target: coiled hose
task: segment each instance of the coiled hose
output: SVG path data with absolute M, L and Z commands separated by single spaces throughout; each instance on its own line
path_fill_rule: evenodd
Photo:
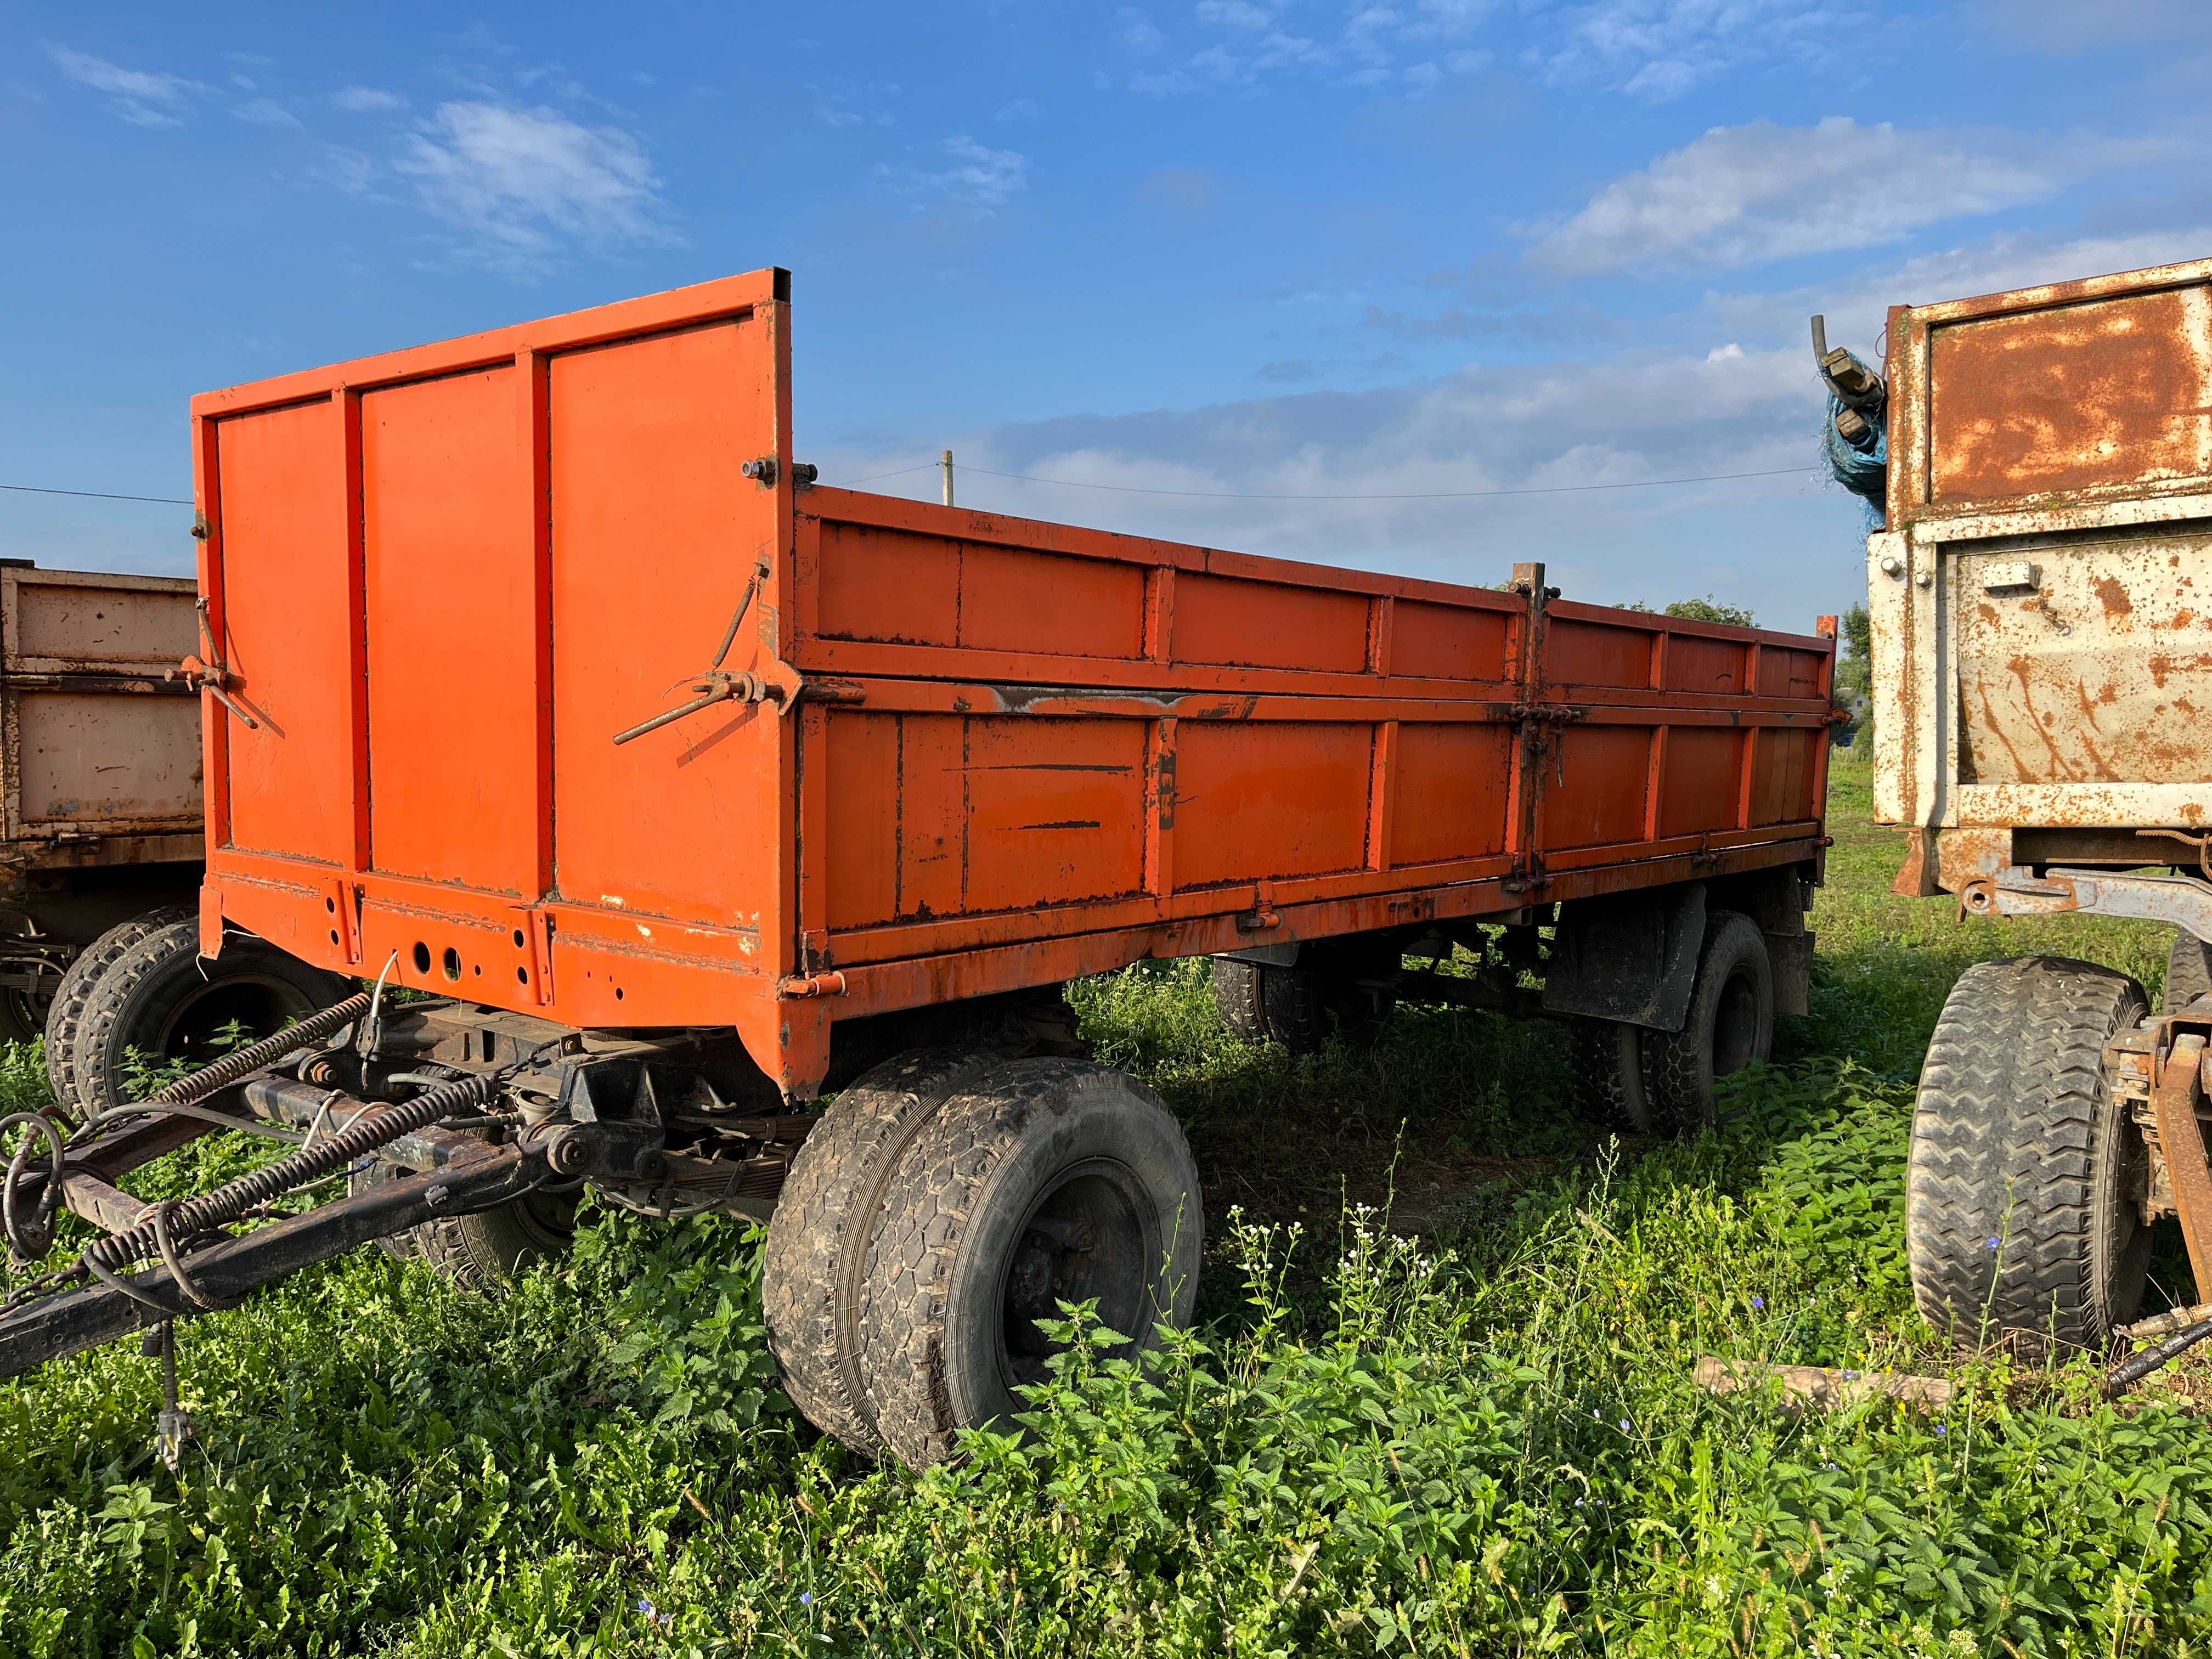
M 499 1093 L 503 1081 L 496 1075 L 475 1075 L 446 1083 L 337 1133 L 327 1139 L 300 1150 L 199 1197 L 156 1206 L 151 1216 L 130 1229 L 94 1242 L 82 1253 L 82 1265 L 104 1284 L 149 1300 L 118 1282 L 116 1275 L 136 1262 L 161 1257 L 168 1266 L 181 1291 L 203 1306 L 212 1306 L 182 1272 L 172 1238 L 190 1238 L 239 1220 L 247 1210 L 294 1188 L 342 1170 L 355 1160 L 407 1133 L 428 1127 L 459 1110 L 488 1103 Z

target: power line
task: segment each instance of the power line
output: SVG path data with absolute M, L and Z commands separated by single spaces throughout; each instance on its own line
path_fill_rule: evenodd
M 156 497 L 146 495 L 87 491 L 15 484 L 0 484 L 0 490 L 74 497 L 185 506 L 191 506 L 194 503 L 189 499 Z
M 1462 491 L 1313 494 L 1203 491 L 1120 485 L 1007 473 L 968 465 L 963 472 L 1049 486 L 1194 499 L 1296 501 L 1336 501 L 1450 500 L 1606 491 L 1799 475 L 1812 470 L 1802 467 L 1613 483 Z M 194 505 L 189 499 L 0 483 L 0 490 L 72 497 L 185 506 Z M 932 461 L 845 482 L 844 488 L 933 469 L 940 464 Z
M 936 469 L 940 464 L 936 461 L 931 461 L 891 471 L 866 476 L 859 479 L 847 481 L 843 483 L 836 487 L 849 488 L 854 485 L 894 477 L 902 476 L 916 471 Z
M 1613 490 L 1804 474 L 1813 469 L 1800 467 L 1621 483 L 1440 492 L 1314 494 L 1283 494 L 1180 490 L 1061 480 L 1003 473 L 969 465 L 962 467 L 963 472 L 1018 481 L 1065 487 L 1191 498 L 1267 501 L 1332 501 L 1463 499 Z

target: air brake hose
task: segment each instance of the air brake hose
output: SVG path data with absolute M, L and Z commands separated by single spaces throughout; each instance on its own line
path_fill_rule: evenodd
M 2124 1362 L 2110 1374 L 2102 1388 L 2106 1398 L 2112 1398 L 2168 1364 L 2191 1347 L 2212 1337 L 2212 1317 L 2192 1324 Z

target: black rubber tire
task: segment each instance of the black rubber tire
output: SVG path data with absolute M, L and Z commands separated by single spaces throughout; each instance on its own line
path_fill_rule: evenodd
M 897 1164 L 869 1255 L 860 1316 L 860 1372 L 878 1434 L 891 1453 L 918 1467 L 956 1456 L 961 1430 L 991 1424 L 1009 1430 L 1022 1407 L 1012 1389 L 1044 1376 L 1048 1349 L 1031 1317 L 1053 1315 L 1056 1302 L 1097 1299 L 1100 1321 L 1132 1339 L 1123 1354 L 1156 1343 L 1158 1324 L 1188 1325 L 1194 1302 L 1204 1227 L 1197 1172 L 1181 1127 L 1154 1094 L 1127 1075 L 1085 1060 L 1022 1059 L 994 1066 L 931 1115 Z
M 2125 1106 L 2107 1088 L 2101 1060 L 2107 1042 L 2144 1016 L 2147 1000 L 2134 980 L 2108 969 L 2063 958 L 2032 957 L 1973 965 L 1954 983 L 1932 1038 L 1917 1091 L 1907 1176 L 1906 1239 L 1916 1298 L 1924 1318 L 1966 1346 L 1978 1342 L 1986 1321 L 2028 1353 L 2041 1354 L 2049 1341 L 2102 1352 L 2141 1304 L 2152 1237 L 2135 1202 L 2148 1152 Z
M 2172 945 L 2161 996 L 2161 1012 L 2166 1014 L 2179 1012 L 2197 997 L 2212 992 L 2212 949 L 2186 931 L 2178 931 Z
M 916 1133 L 955 1091 L 1004 1059 L 994 1052 L 970 1048 L 915 1050 L 878 1065 L 842 1091 L 823 1114 L 794 1158 L 772 1216 L 763 1259 L 763 1300 L 769 1343 L 781 1367 L 786 1392 L 808 1419 L 856 1452 L 877 1459 L 885 1451 L 862 1388 L 859 1360 L 860 1304 L 868 1247 L 883 1213 L 883 1200 L 896 1166 Z
M 1655 1119 L 1646 1072 L 1644 1029 L 1627 1023 L 1579 1016 L 1570 1020 L 1570 1059 L 1577 1109 L 1584 1118 L 1602 1127 L 1640 1133 L 1652 1133 Z
M 1212 986 L 1216 1010 L 1229 1032 L 1240 1042 L 1257 1047 L 1271 1039 L 1261 987 L 1264 969 L 1261 964 L 1218 957 L 1211 961 Z
M 57 1102 L 67 1106 L 75 1100 L 75 1039 L 82 1024 L 84 999 L 94 980 L 122 953 L 150 935 L 198 915 L 189 904 L 161 907 L 120 922 L 96 938 L 71 961 L 61 977 L 46 1018 L 45 1060 L 48 1076 Z
M 1371 1048 L 1378 1042 L 1395 1005 L 1395 999 L 1353 983 L 1362 967 L 1356 955 L 1311 952 L 1308 959 L 1286 967 L 1216 957 L 1211 963 L 1215 1006 L 1225 1025 L 1239 1040 L 1254 1045 L 1271 1041 L 1297 1055 L 1321 1052 L 1332 1039 L 1355 1051 Z
M 491 1295 L 507 1287 L 532 1266 L 566 1256 L 574 1241 L 576 1202 L 574 1194 L 547 1191 L 526 1194 L 485 1212 L 434 1219 L 399 1234 L 377 1240 L 378 1248 L 397 1260 L 421 1260 L 465 1289 Z M 413 1172 L 380 1158 L 348 1179 L 348 1192 L 356 1193 L 410 1176 Z
M 1686 1132 L 1713 1121 L 1717 1079 L 1771 1055 L 1775 1002 L 1772 969 L 1764 934 L 1750 916 L 1725 910 L 1709 913 L 1685 1024 L 1680 1032 L 1648 1031 L 1644 1044 L 1654 1123 L 1676 1132 Z
M 50 1019 L 48 1057 L 58 1102 L 78 1111 L 105 1109 L 132 1098 L 128 1079 L 132 1050 L 155 1061 L 182 1060 L 197 1066 L 213 1062 L 222 1051 L 210 1042 L 216 1030 L 234 1018 L 251 1038 L 272 1034 L 288 1021 L 341 1000 L 352 989 L 349 981 L 304 963 L 250 934 L 233 933 L 218 959 L 200 957 L 196 913 L 145 928 L 118 951 L 103 951 L 73 991 L 65 984 Z M 88 957 L 125 928 L 118 928 L 86 952 Z
M 12 988 L 0 989 L 0 1042 L 12 1042 L 29 1041 L 43 1034 L 46 1018 L 52 1006 L 52 998 L 41 998 L 37 993 Z

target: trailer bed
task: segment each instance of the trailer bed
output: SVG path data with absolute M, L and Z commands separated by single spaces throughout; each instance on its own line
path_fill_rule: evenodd
M 768 271 L 196 398 L 202 583 L 219 640 L 205 728 L 210 854 L 201 928 L 210 954 L 233 922 L 319 965 L 585 1028 L 732 1027 L 787 1096 L 819 1086 L 834 1021 L 1062 980 L 1152 957 L 1211 953 L 1462 917 L 1528 918 L 1550 902 L 1819 859 L 1834 641 L 1559 601 L 1527 565 L 1514 592 L 1352 572 L 817 486 L 793 466 L 788 277 Z

